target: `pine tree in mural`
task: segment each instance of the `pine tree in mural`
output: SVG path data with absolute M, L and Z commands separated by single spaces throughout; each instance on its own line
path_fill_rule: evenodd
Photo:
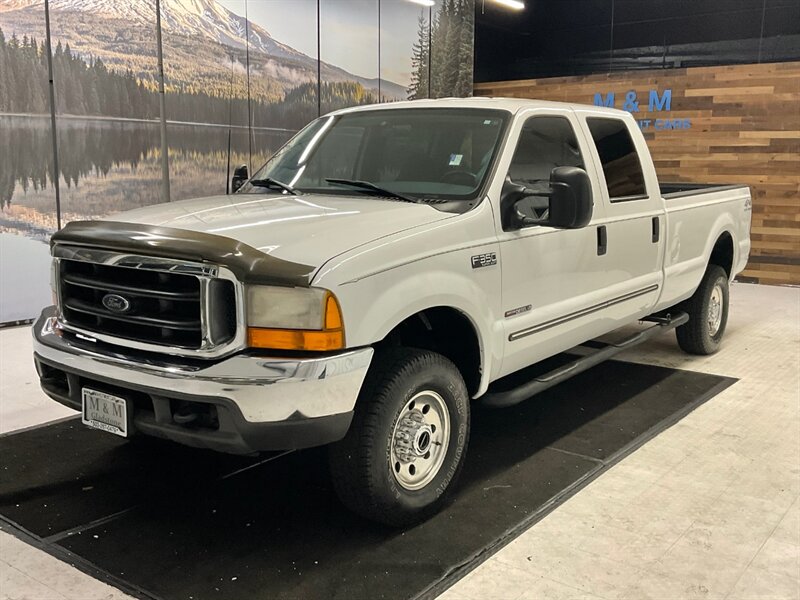
M 445 44 L 446 51 L 443 56 L 439 56 L 440 67 L 442 71 L 441 79 L 443 87 L 440 88 L 440 93 L 445 96 L 458 96 L 462 94 L 455 91 L 459 75 L 459 71 L 461 66 L 460 59 L 459 50 L 462 28 L 461 23 L 462 3 L 455 0 L 450 0 L 449 12 L 448 16 L 449 22 Z
M 88 61 L 58 41 L 53 51 L 56 109 L 59 114 L 90 116 L 119 117 L 150 120 L 158 118 L 159 113 L 157 92 L 152 83 L 139 80 L 131 70 L 113 71 L 99 58 L 89 57 Z M 0 83 L 0 113 L 46 114 L 49 110 L 47 87 L 48 76 L 45 45 L 26 37 L 21 41 L 14 36 L 8 41 L 0 28 Z M 230 97 L 223 93 L 217 94 L 172 87 L 167 94 L 168 118 L 180 121 L 227 124 L 231 105 L 234 114 L 246 114 L 248 106 L 246 97 Z M 287 91 L 279 102 L 253 99 L 250 104 L 254 123 L 278 123 L 286 129 L 300 129 L 317 116 L 317 86 L 316 82 L 301 84 Z M 324 107 L 329 110 L 378 101 L 375 93 L 357 82 L 324 82 L 321 87 Z
M 446 69 L 448 50 L 447 46 L 451 24 L 453 0 L 444 0 L 434 21 L 434 26 L 431 38 L 431 54 L 430 58 L 432 66 L 431 73 L 431 97 L 435 98 L 450 95 L 442 92 L 447 89 Z
M 412 47 L 412 66 L 411 83 L 408 90 L 408 99 L 421 99 L 429 97 L 429 35 L 429 23 L 422 13 L 418 20 L 418 31 L 417 29 L 418 40 Z
M 443 0 L 435 17 L 429 33 L 425 17 L 420 17 L 418 32 L 418 41 L 412 46 L 412 81 L 408 91 L 410 99 L 453 96 L 463 97 L 472 95 L 474 27 L 474 0 Z
M 7 85 L 10 75 L 8 71 L 6 53 L 6 43 L 4 34 L 0 28 L 0 79 L 3 83 L 0 87 L 0 110 L 9 103 L 9 86 Z
M 464 0 L 460 3 L 459 22 L 459 38 L 454 41 L 456 47 L 458 75 L 455 82 L 455 88 L 458 96 L 471 96 L 473 88 L 473 72 L 475 12 L 474 0 Z
M 0 112 L 27 112 L 42 111 L 46 108 L 45 88 L 32 77 L 43 72 L 41 66 L 39 47 L 35 39 L 24 36 L 21 42 L 14 34 L 8 41 L 3 34 L 0 30 L 0 80 L 3 88 L 0 92 Z

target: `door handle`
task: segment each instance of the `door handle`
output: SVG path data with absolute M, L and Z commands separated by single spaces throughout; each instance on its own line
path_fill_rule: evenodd
M 606 255 L 607 251 L 607 231 L 605 225 L 602 225 L 597 228 L 597 252 L 598 256 Z
M 660 216 L 656 216 L 652 218 L 652 243 L 658 243 L 660 238 Z

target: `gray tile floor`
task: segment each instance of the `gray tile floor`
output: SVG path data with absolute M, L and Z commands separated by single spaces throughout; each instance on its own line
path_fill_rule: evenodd
M 800 289 L 733 284 L 731 316 L 723 350 L 711 357 L 690 357 L 679 351 L 670 334 L 626 354 L 622 359 L 737 377 L 741 380 L 612 468 L 443 594 L 442 600 L 588 598 L 671 599 L 675 598 L 800 599 Z M 0 599 L 43 598 L 86 600 L 126 598 L 123 594 L 0 531 Z M 39 390 L 31 363 L 28 328 L 0 330 L 0 431 L 10 431 L 66 416 L 71 412 L 49 401 Z

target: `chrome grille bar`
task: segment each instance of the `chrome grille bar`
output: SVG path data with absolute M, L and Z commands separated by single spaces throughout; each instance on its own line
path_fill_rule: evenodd
M 135 296 L 145 296 L 157 298 L 161 298 L 172 301 L 199 301 L 200 296 L 199 291 L 195 292 L 182 292 L 166 290 L 151 290 L 143 291 L 132 286 L 104 281 L 89 277 L 71 274 L 73 275 L 64 275 L 62 278 L 65 283 L 94 289 L 95 288 L 101 287 L 105 290 Z

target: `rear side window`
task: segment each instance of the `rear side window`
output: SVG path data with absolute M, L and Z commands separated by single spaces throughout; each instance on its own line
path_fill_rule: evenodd
M 646 197 L 646 189 L 640 160 L 625 122 L 617 119 L 601 118 L 588 118 L 587 123 L 601 160 L 609 195 L 611 201 L 617 201 L 637 199 Z

